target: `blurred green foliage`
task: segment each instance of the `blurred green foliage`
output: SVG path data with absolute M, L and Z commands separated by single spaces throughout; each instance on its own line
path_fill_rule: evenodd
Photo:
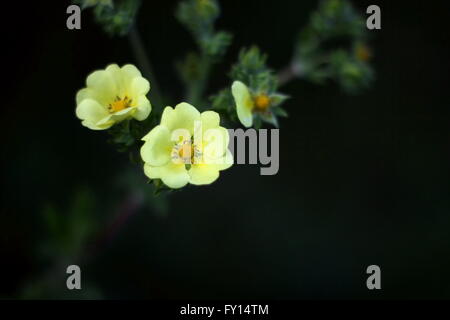
M 231 79 L 240 81 L 244 83 L 254 90 L 267 92 L 269 94 L 274 92 L 277 87 L 277 78 L 273 71 L 266 65 L 267 55 L 261 52 L 258 47 L 254 46 L 248 49 L 243 48 L 239 54 L 237 63 L 233 65 L 230 74 Z
M 369 63 L 370 55 L 366 54 L 357 54 L 363 50 L 370 51 L 367 44 L 368 33 L 363 16 L 357 12 L 349 1 L 343 0 L 325 0 L 320 2 L 318 10 L 311 15 L 309 23 L 300 33 L 297 40 L 292 66 L 294 73 L 299 76 L 318 84 L 322 84 L 327 80 L 332 79 L 338 83 L 342 89 L 349 93 L 356 93 L 369 86 L 372 82 L 374 73 Z M 355 51 L 356 46 L 359 50 Z
M 207 102 L 204 96 L 208 84 L 207 82 L 212 66 L 221 61 L 232 41 L 232 36 L 228 31 L 215 31 L 215 24 L 217 19 L 220 15 L 220 7 L 217 0 L 184 0 L 179 3 L 176 12 L 176 17 L 181 24 L 191 33 L 198 47 L 199 52 L 189 52 L 182 61 L 177 63 L 177 69 L 181 80 L 186 88 L 186 100 L 200 108 Z
M 56 208 L 53 204 L 48 204 L 43 210 L 42 215 L 44 219 L 44 226 L 46 229 L 44 233 L 46 236 L 39 251 L 41 257 L 46 257 L 52 260 L 55 256 L 64 260 L 77 259 L 80 255 L 90 239 L 91 240 L 98 228 L 100 223 L 97 218 L 96 211 L 95 194 L 92 189 L 82 188 L 75 193 L 73 198 L 66 209 Z
M 180 2 L 176 11 L 176 17 L 181 24 L 191 33 L 201 52 L 204 56 L 213 61 L 218 61 L 225 53 L 232 40 L 232 36 L 230 33 L 223 31 L 215 31 L 215 25 L 216 21 L 220 15 L 220 7 L 217 0 L 186 0 Z
M 82 9 L 87 9 L 92 8 L 96 22 L 102 26 L 105 32 L 111 36 L 123 36 L 127 35 L 135 20 L 136 15 L 140 6 L 141 0 L 74 0 L 74 4 L 80 4 Z
M 85 260 L 92 244 L 102 226 L 98 212 L 98 206 L 96 202 L 96 197 L 92 189 L 85 187 L 77 189 L 66 208 L 61 208 L 50 203 L 45 206 L 41 213 L 43 223 L 35 227 L 41 230 L 39 240 L 36 244 L 35 258 L 44 268 L 35 278 L 27 279 L 26 284 L 18 294 L 20 299 L 101 299 L 102 295 L 96 286 L 86 281 L 81 291 L 70 291 L 64 286 L 67 275 L 65 271 L 68 265 L 80 263 Z

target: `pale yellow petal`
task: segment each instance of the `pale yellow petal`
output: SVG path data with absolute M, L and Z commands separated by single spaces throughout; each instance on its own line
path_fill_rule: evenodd
M 130 81 L 134 78 L 138 77 L 142 77 L 142 75 L 140 71 L 133 65 L 132 64 L 129 64 L 122 66 L 121 70 L 125 81 Z
M 133 107 L 129 107 L 111 114 L 111 119 L 116 122 L 119 122 L 131 117 L 136 113 L 137 109 Z
M 104 70 L 99 70 L 101 71 L 96 71 L 90 74 L 87 78 L 86 82 L 87 88 L 92 89 L 100 100 L 101 104 L 107 105 L 113 101 L 118 94 L 117 86 L 113 78 L 110 73 Z
M 203 164 L 194 165 L 196 164 L 192 165 L 188 173 L 190 177 L 189 183 L 196 185 L 205 185 L 213 183 L 214 181 L 218 179 L 219 175 L 219 170 L 213 165 Z
M 145 120 L 149 115 L 151 112 L 152 108 L 149 100 L 144 96 L 140 96 L 137 100 L 136 106 L 133 107 L 137 109 L 133 116 L 136 120 L 141 121 Z
M 237 114 L 240 121 L 245 127 L 251 127 L 253 123 L 253 116 L 252 112 L 254 105 L 251 95 L 246 85 L 239 81 L 235 81 L 232 86 L 232 93 L 236 104 Z
M 229 168 L 233 165 L 233 157 L 229 149 L 227 149 L 226 153 L 222 158 L 216 159 L 214 163 L 193 164 L 188 172 L 190 176 L 190 183 L 196 185 L 202 185 L 209 184 L 215 181 L 219 176 L 219 171 L 225 170 Z
M 147 164 L 144 165 L 144 171 L 147 176 L 151 179 L 161 179 L 164 184 L 169 187 L 175 189 L 181 188 L 188 184 L 190 177 L 186 169 L 184 164 L 174 164 L 171 160 L 166 165 L 158 167 L 154 167 Z
M 121 68 L 116 64 L 111 64 L 106 67 L 105 71 L 110 75 L 113 82 L 114 82 L 115 88 L 115 95 L 122 98 L 127 94 L 127 89 L 128 85 L 127 80 L 123 75 Z
M 203 151 L 203 161 L 206 163 L 210 163 L 224 156 L 229 144 L 229 135 L 228 130 L 222 127 L 218 127 L 214 128 L 211 128 L 204 132 L 203 137 L 202 143 Z
M 81 103 L 77 105 L 76 110 L 76 115 L 79 119 L 84 120 L 88 123 L 93 125 L 108 116 L 109 114 L 105 107 L 99 104 L 96 100 L 90 99 L 83 99 Z
M 95 100 L 101 104 L 103 104 L 101 97 L 92 89 L 90 88 L 83 88 L 78 91 L 76 95 L 76 103 L 77 105 L 81 103 L 82 101 L 86 99 L 90 99 Z
M 98 126 L 100 125 L 92 124 L 91 122 L 84 120 L 80 123 L 82 123 L 82 125 L 92 130 L 105 130 L 109 128 L 113 125 L 113 123 L 109 123 L 104 125 Z
M 166 126 L 171 132 L 178 129 L 184 129 L 188 130 L 192 135 L 194 131 L 194 125 L 195 121 L 200 121 L 200 114 L 198 110 L 190 104 L 186 103 L 180 103 L 173 109 L 170 107 L 166 107 L 163 113 L 161 120 L 161 124 Z
M 216 160 L 215 163 L 216 168 L 220 171 L 225 170 L 229 168 L 233 165 L 234 161 L 233 156 L 230 150 L 228 149 L 227 148 L 225 156 L 221 158 Z
M 102 128 L 108 128 L 115 124 L 116 122 L 113 118 L 112 120 L 112 116 L 110 113 L 108 116 L 100 120 L 96 123 L 95 122 L 95 126 Z
M 130 83 L 128 91 L 129 95 L 133 98 L 141 96 L 144 96 L 149 92 L 150 88 L 150 84 L 145 78 L 141 77 L 136 77 L 131 80 Z
M 209 129 L 218 127 L 220 124 L 220 117 L 218 113 L 213 111 L 206 111 L 201 114 L 202 129 L 204 133 L 205 132 Z
M 160 166 L 164 165 L 171 160 L 171 154 L 172 148 L 174 143 L 170 139 L 171 134 L 168 129 L 164 126 L 159 125 L 154 128 L 143 138 L 142 138 L 145 142 L 140 151 L 141 156 L 144 162 L 145 162 L 152 166 Z

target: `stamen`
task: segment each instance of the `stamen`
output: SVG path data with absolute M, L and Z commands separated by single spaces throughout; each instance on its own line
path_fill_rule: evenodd
M 270 105 L 270 99 L 265 93 L 258 95 L 254 98 L 254 101 L 255 109 L 257 109 L 257 111 L 263 111 L 267 110 Z
M 172 152 L 171 157 L 174 162 L 180 164 L 184 164 L 187 166 L 200 162 L 202 156 L 202 152 L 189 140 L 186 140 L 180 143 L 179 143 L 174 146 Z
M 132 99 L 128 100 L 130 99 L 126 96 L 122 99 L 118 96 L 116 96 L 114 102 L 108 105 L 108 110 L 112 113 L 120 111 L 129 107 L 130 107 L 131 103 L 132 103 Z

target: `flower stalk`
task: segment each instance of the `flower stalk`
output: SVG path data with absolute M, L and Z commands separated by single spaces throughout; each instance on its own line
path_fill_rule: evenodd
M 128 37 L 133 51 L 138 64 L 141 69 L 144 76 L 146 78 L 150 81 L 152 88 L 151 99 L 155 106 L 155 108 L 160 108 L 162 111 L 163 103 L 160 89 L 157 81 L 155 75 L 152 65 L 150 61 L 149 56 L 146 50 L 139 32 L 135 25 L 133 25 L 130 30 Z
M 202 60 L 202 64 L 200 65 L 199 76 L 197 80 L 191 82 L 187 87 L 186 101 L 191 101 L 193 105 L 201 105 L 205 102 L 204 99 L 204 95 L 207 88 L 207 85 L 211 71 L 212 67 L 212 61 L 207 55 L 203 55 Z

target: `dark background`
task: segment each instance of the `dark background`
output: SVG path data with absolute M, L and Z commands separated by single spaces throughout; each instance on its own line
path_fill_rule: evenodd
M 170 196 L 167 214 L 161 215 L 144 208 L 127 220 L 115 236 L 85 263 L 81 263 L 83 282 L 96 294 L 77 297 L 124 298 L 272 298 L 276 299 L 319 298 L 450 298 L 450 267 L 449 80 L 449 9 L 445 1 L 352 1 L 363 14 L 369 4 L 380 4 L 382 11 L 382 30 L 372 32 L 373 62 L 377 77 L 372 87 L 358 96 L 345 95 L 334 82 L 321 87 L 300 80 L 291 83 L 281 90 L 293 97 L 285 105 L 290 117 L 281 121 L 280 172 L 274 176 L 260 176 L 258 166 L 235 166 L 224 172 L 215 184 L 205 187 L 191 187 Z M 2 182 L 0 227 L 2 276 L 0 298 L 24 298 L 23 291 L 30 283 L 52 281 L 61 278 L 52 294 L 41 294 L 41 298 L 62 298 L 65 290 L 65 269 L 72 261 L 55 262 L 42 258 L 37 247 L 47 236 L 42 215 L 44 206 L 54 205 L 64 214 L 78 188 L 88 188 L 88 194 L 96 204 L 93 218 L 102 230 L 117 213 L 113 204 L 120 196 L 112 186 L 115 174 L 124 168 L 127 158 L 105 143 L 106 134 L 83 128 L 74 113 L 76 91 L 83 86 L 87 74 L 110 63 L 136 63 L 127 39 L 107 37 L 88 12 L 82 16 L 82 31 L 66 30 L 66 2 L 47 1 L 37 4 L 17 3 L 14 8 L 2 8 L 2 135 Z M 243 45 L 257 44 L 269 55 L 269 64 L 276 69 L 282 68 L 291 57 L 295 36 L 317 5 L 317 1 L 228 1 L 222 1 L 223 14 L 218 26 L 236 35 L 224 65 L 215 69 L 210 93 L 230 83 L 225 75 Z M 174 70 L 174 61 L 194 46 L 189 35 L 173 18 L 175 2 L 145 1 L 137 21 L 161 87 L 180 101 L 182 90 Z M 382 272 L 382 291 L 369 291 L 366 287 L 366 267 L 372 264 L 380 265 Z

